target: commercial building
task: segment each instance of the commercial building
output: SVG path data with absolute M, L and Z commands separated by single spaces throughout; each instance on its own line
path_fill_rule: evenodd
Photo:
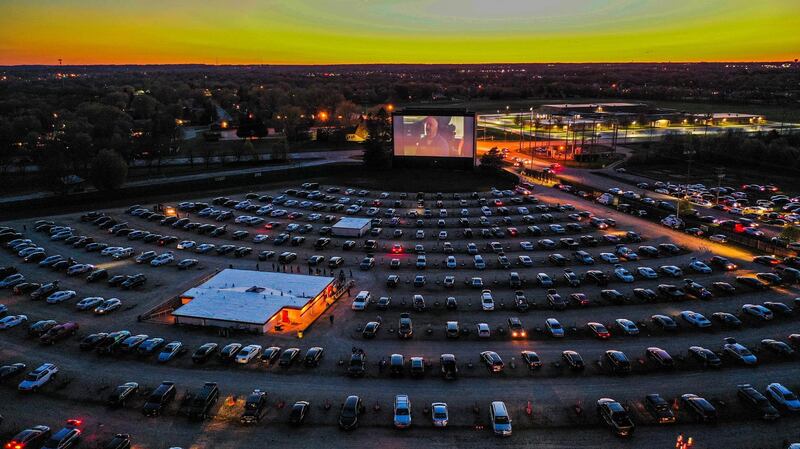
M 181 306 L 171 313 L 176 324 L 213 327 L 251 331 L 256 333 L 296 331 L 303 331 L 336 299 L 337 281 L 331 277 L 231 269 L 225 269 L 199 285 L 188 290 L 180 295 Z
M 362 237 L 371 229 L 371 220 L 365 218 L 347 217 L 343 217 L 331 227 L 332 235 L 347 237 Z

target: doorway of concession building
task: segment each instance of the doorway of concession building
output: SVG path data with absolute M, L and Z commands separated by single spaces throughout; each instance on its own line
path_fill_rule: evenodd
M 281 322 L 283 323 L 287 323 L 287 325 L 290 321 L 288 310 L 284 310 L 286 309 L 282 310 L 281 311 Z

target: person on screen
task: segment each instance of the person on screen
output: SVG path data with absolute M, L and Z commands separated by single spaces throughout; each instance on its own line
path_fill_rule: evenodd
M 434 117 L 428 116 L 424 121 L 424 129 L 425 133 L 419 140 L 416 145 L 417 147 L 416 155 L 421 156 L 449 156 L 449 146 L 447 142 L 438 132 L 438 122 Z

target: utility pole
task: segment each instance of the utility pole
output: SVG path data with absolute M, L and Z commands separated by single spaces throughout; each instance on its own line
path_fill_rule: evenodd
M 715 204 L 718 205 L 719 203 L 719 198 L 721 186 L 721 182 L 725 177 L 725 171 L 723 167 L 719 167 L 717 168 L 716 169 L 716 176 L 718 181 L 718 185 L 717 187 Z
M 689 192 L 690 172 L 691 168 L 692 158 L 696 152 L 694 149 L 689 148 L 687 143 L 687 145 L 684 149 L 683 153 L 687 158 L 687 173 L 685 182 L 684 195 L 685 200 L 689 195 L 688 190 Z M 678 200 L 676 208 L 676 217 L 680 219 L 680 200 Z

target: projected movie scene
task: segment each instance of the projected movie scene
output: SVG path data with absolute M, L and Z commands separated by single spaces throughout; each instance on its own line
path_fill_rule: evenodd
M 426 157 L 449 158 L 474 158 L 474 116 L 436 115 L 395 115 L 393 123 L 394 130 L 394 155 L 398 157 Z

